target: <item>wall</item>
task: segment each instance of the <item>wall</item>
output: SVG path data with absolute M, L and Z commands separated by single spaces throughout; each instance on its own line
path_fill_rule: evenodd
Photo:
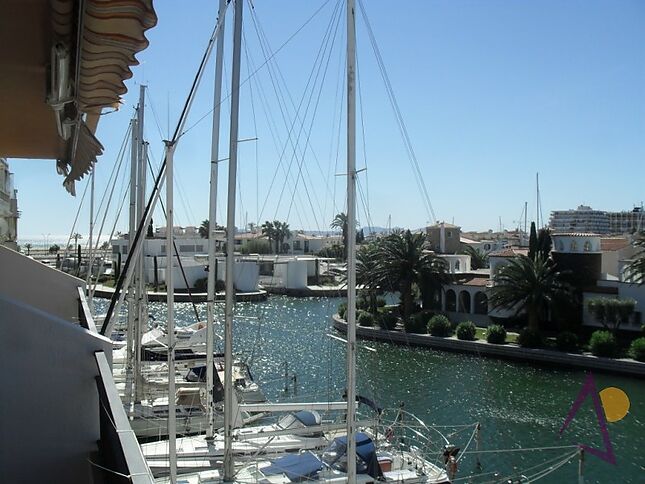
M 0 417 L 3 421 L 0 436 L 0 466 L 3 482 L 91 482 L 91 467 L 87 460 L 96 449 L 99 436 L 99 409 L 96 378 L 99 372 L 93 352 L 101 350 L 111 355 L 111 342 L 81 327 L 9 297 L 6 293 L 0 293 L 0 364 L 3 370 L 0 379 L 3 396 L 0 400 Z M 78 303 L 76 299 L 69 309 L 78 312 Z M 50 290 L 60 290 L 49 285 Z
M 82 280 L 57 270 L 28 257 L 0 245 L 0 293 L 11 299 L 22 302 L 68 321 L 78 321 L 77 298 L 77 287 L 85 288 L 85 284 Z
M 645 312 L 645 285 L 640 285 L 614 281 L 602 281 L 598 281 L 598 286 L 605 287 L 614 287 L 618 289 L 617 295 L 588 292 L 583 292 L 583 324 L 587 326 L 602 327 L 602 325 L 589 313 L 587 304 L 590 299 L 604 297 L 625 299 L 630 298 L 636 300 L 635 312 L 640 313 L 631 323 L 625 324 L 621 324 L 619 330 L 637 331 L 641 331 L 641 325 L 645 320 L 643 316 Z

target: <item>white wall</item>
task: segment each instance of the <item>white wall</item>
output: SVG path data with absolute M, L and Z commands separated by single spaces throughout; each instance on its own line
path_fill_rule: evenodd
M 68 321 L 78 321 L 77 288 L 81 287 L 85 288 L 85 281 L 52 268 L 44 264 L 0 245 L 0 293 L 14 300 L 20 301 Z

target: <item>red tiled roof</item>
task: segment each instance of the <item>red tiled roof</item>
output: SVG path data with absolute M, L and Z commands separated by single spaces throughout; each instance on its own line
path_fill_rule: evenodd
M 486 287 L 490 281 L 490 277 L 487 275 L 459 275 L 455 277 L 453 282 L 454 284 L 470 286 L 481 287 Z

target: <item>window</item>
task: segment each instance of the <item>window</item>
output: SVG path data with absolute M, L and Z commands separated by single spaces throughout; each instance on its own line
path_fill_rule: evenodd
M 160 250 L 161 254 L 165 254 L 166 252 L 166 247 L 165 245 L 161 245 L 161 249 Z
M 301 245 L 299 240 L 297 240 L 293 242 L 293 250 L 301 250 Z
M 446 291 L 445 296 L 445 310 L 448 311 L 456 311 L 456 295 L 454 291 L 455 290 L 450 289 Z
M 484 250 L 489 251 L 491 250 L 491 245 L 487 243 L 488 244 L 484 244 Z
M 455 271 L 459 271 L 460 269 L 460 262 L 461 261 L 457 260 L 455 262 Z
M 120 250 L 118 245 L 113 245 L 112 248 L 112 252 L 113 254 L 117 254 L 121 251 Z
M 588 239 L 584 244 L 584 251 L 587 252 L 591 251 L 591 243 Z
M 180 245 L 179 247 L 179 251 L 182 252 L 193 252 L 194 250 L 194 246 L 192 245 Z
M 572 240 L 571 242 L 570 249 L 573 252 L 577 252 L 578 248 L 577 242 L 576 240 Z
M 127 245 L 123 245 L 122 248 L 122 254 L 127 254 L 128 250 L 128 249 Z
M 452 232 L 453 231 L 449 230 L 447 232 L 447 237 L 450 238 L 452 237 Z

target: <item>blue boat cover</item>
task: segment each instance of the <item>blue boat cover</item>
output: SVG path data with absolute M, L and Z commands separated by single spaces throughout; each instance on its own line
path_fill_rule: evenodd
M 270 466 L 262 469 L 262 473 L 266 476 L 284 474 L 292 481 L 298 481 L 313 477 L 316 473 L 322 469 L 322 463 L 313 453 L 308 452 L 301 454 L 296 454 L 288 455 L 274 460 Z
M 310 411 L 303 410 L 296 413 L 294 415 L 301 423 L 307 427 L 316 425 L 320 424 L 319 419 L 316 414 Z
M 368 435 L 362 432 L 358 432 L 355 434 L 356 448 L 356 452 L 358 456 L 362 458 L 365 462 L 369 462 L 369 461 L 375 453 L 375 446 L 373 442 Z M 347 435 L 338 437 L 334 440 L 342 444 L 346 450 L 347 442 Z

